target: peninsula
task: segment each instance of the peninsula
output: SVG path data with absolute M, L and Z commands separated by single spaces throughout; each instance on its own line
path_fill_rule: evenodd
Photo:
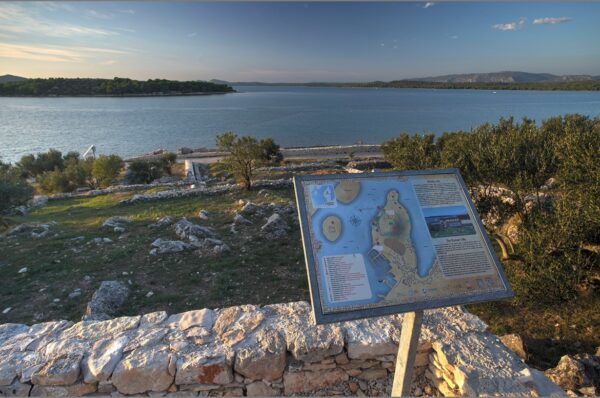
M 24 96 L 45 97 L 68 96 L 170 96 L 193 95 L 221 94 L 235 92 L 228 84 L 219 84 L 203 81 L 180 81 L 160 79 L 151 79 L 143 81 L 115 77 L 114 79 L 81 78 L 52 78 L 44 79 L 40 78 L 16 80 L 0 83 L 0 96 Z

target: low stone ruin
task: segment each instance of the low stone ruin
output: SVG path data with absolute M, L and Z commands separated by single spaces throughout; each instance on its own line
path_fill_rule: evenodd
M 75 324 L 65 321 L 50 322 L 29 326 L 18 324 L 0 324 L 0 394 L 35 395 L 139 394 L 156 393 L 160 395 L 191 394 L 202 396 L 335 395 L 390 395 L 402 315 L 392 316 L 313 326 L 308 302 L 295 302 L 262 306 L 247 305 L 214 310 L 206 309 L 186 312 L 169 316 L 164 312 L 99 321 L 83 321 Z M 530 368 L 488 331 L 480 319 L 458 307 L 426 311 L 415 364 L 412 392 L 418 394 L 453 396 L 460 395 L 484 395 L 559 396 L 565 393 L 540 372 Z

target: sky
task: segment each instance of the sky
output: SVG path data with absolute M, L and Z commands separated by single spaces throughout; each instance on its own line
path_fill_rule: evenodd
M 124 2 L 0 2 L 0 74 L 12 74 L 27 77 L 126 77 L 137 79 L 163 78 L 181 80 L 209 80 L 283 82 L 307 82 L 311 81 L 348 82 L 401 79 L 459 73 L 492 72 L 508 70 L 560 74 L 585 74 L 600 75 L 600 3 L 470 2 L 323 3 L 319 2 L 298 3 Z

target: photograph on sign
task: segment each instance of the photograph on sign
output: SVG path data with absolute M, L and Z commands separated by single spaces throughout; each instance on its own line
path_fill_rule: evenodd
M 305 176 L 295 177 L 294 181 L 314 314 L 317 323 L 323 323 L 505 298 L 512 296 L 512 292 L 460 175 L 456 169 L 423 171 Z

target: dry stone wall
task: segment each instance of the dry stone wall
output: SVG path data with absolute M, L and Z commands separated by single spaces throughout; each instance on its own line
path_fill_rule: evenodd
M 0 395 L 75 396 L 92 394 L 234 396 L 309 395 L 390 395 L 402 317 L 392 316 L 316 326 L 312 322 L 309 303 L 304 302 L 259 306 L 247 305 L 214 310 L 205 309 L 170 315 L 164 312 L 98 321 L 67 322 L 59 321 L 32 325 L 0 324 Z M 453 396 L 458 395 L 562 395 L 562 391 L 539 372 L 529 368 L 495 336 L 486 331 L 486 326 L 480 319 L 458 307 L 426 311 L 416 360 L 413 393 L 418 394 Z

